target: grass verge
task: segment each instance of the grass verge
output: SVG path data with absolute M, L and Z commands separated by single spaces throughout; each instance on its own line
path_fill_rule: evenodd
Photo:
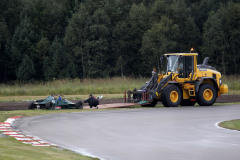
M 70 151 L 56 147 L 34 147 L 30 145 L 26 144 L 24 144 L 11 137 L 0 137 L 0 153 L 1 157 L 0 159 L 7 160 L 18 160 L 22 159 L 27 160 L 64 160 L 68 159 L 75 160 L 96 160 L 96 158 L 92 158 L 80 155 Z
M 0 97 L 7 96 L 40 96 L 53 94 L 58 95 L 56 94 L 67 95 L 87 95 L 91 93 L 94 94 L 122 94 L 128 90 L 132 90 L 135 88 L 139 88 L 145 84 L 145 82 L 150 80 L 150 77 L 146 78 L 138 77 L 140 78 L 135 78 L 123 77 L 125 78 L 117 77 L 112 78 L 94 79 L 70 79 L 56 80 L 47 82 L 41 81 L 37 81 L 29 83 L 24 83 L 16 81 L 3 84 L 0 84 Z M 240 94 L 240 76 L 236 75 L 230 76 L 225 76 L 225 74 L 222 78 L 223 83 L 228 85 L 229 89 L 229 95 L 233 95 Z
M 240 131 L 240 119 L 238 119 L 234 120 L 226 121 L 219 123 L 219 126 L 225 128 L 233 130 L 237 130 Z
M 25 83 L 17 82 L 17 81 L 10 84 L 0 84 L 0 96 L 40 96 L 53 94 L 55 95 L 59 94 L 66 95 L 86 95 L 91 93 L 94 94 L 116 94 L 123 93 L 128 90 L 132 90 L 135 88 L 140 88 L 143 84 L 151 78 L 122 78 L 116 77 L 118 78 L 93 79 L 82 79 L 84 80 L 78 79 L 68 80 L 68 79 L 45 82 L 38 81 L 31 83 Z

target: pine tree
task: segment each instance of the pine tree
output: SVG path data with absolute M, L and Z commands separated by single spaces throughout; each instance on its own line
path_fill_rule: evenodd
M 162 16 L 160 23 L 157 23 L 152 26 L 152 28 L 145 33 L 143 39 L 141 51 L 143 57 L 143 61 L 142 66 L 143 64 L 146 69 L 147 67 L 145 74 L 150 73 L 151 68 L 154 67 L 160 67 L 159 60 L 160 62 L 160 56 L 164 56 L 162 55 L 166 53 L 176 52 L 178 43 L 177 42 L 179 35 L 180 30 L 179 29 L 179 25 L 175 24 L 174 23 L 173 21 L 168 18 L 164 16 Z
M 48 81 L 52 80 L 53 79 L 53 75 L 52 72 L 53 72 L 51 67 L 52 65 L 52 58 L 50 57 L 45 57 L 44 61 L 43 62 L 43 74 L 44 72 L 43 76 L 44 74 L 44 79 Z
M 89 31 L 89 36 L 87 42 L 85 43 L 89 56 L 87 75 L 89 77 L 94 78 L 101 77 L 105 77 L 109 75 L 109 67 L 107 63 L 108 57 L 109 42 L 108 41 L 109 32 L 108 28 L 109 22 L 110 24 L 109 18 L 105 11 L 102 9 L 97 9 L 94 13 L 90 20 Z
M 30 57 L 34 57 L 34 56 L 36 53 L 35 44 L 38 42 L 39 38 L 38 34 L 35 32 L 35 28 L 34 27 L 31 23 L 28 17 L 25 17 L 21 22 L 19 26 L 16 29 L 13 36 L 11 49 L 12 55 L 12 59 L 14 68 L 17 68 L 22 61 L 24 55 L 28 55 Z
M 47 39 L 49 38 L 42 37 L 40 41 L 36 44 L 36 54 L 35 54 L 33 59 L 34 59 L 35 68 L 37 68 L 37 79 L 45 79 L 43 78 L 44 76 L 44 61 L 46 57 L 50 56 L 50 46 L 51 44 L 49 40 Z
M 80 67 L 76 67 L 79 77 L 84 78 L 86 77 L 86 67 L 88 60 L 87 47 L 86 49 L 85 44 L 88 38 L 89 32 L 89 25 L 90 17 L 88 11 L 85 6 L 81 5 L 80 5 L 78 9 L 73 15 L 66 29 L 66 33 L 64 39 L 64 44 L 66 48 L 68 57 L 72 57 L 73 61 L 74 59 L 74 64 L 75 64 Z
M 20 65 L 17 70 L 17 73 L 16 74 L 18 79 L 24 81 L 28 81 L 32 79 L 34 79 L 35 73 L 36 75 L 36 69 L 35 71 L 34 65 L 32 61 L 29 56 L 25 55 L 23 59 L 21 64 Z
M 55 39 L 52 44 L 50 48 L 50 55 L 52 55 L 51 72 L 53 78 L 59 78 L 60 75 L 62 70 L 64 69 L 66 60 L 66 56 L 64 48 L 61 43 L 58 37 L 55 37 Z M 63 76 L 62 78 L 64 78 Z
M 217 67 L 222 73 L 226 74 L 239 72 L 237 68 L 239 68 L 239 63 L 240 57 L 238 48 L 240 44 L 239 38 L 240 34 L 240 5 L 231 2 L 226 5 L 222 5 L 216 12 L 212 11 L 210 14 L 208 19 L 204 25 L 203 41 L 203 45 L 202 50 L 205 56 L 210 56 L 210 63 Z
M 116 36 L 116 40 L 114 45 L 115 49 L 114 50 L 116 54 L 116 61 L 119 56 L 122 56 L 126 63 L 127 68 L 125 68 L 125 74 L 128 75 L 139 75 L 143 71 L 142 58 L 140 53 L 140 49 L 142 44 L 142 40 L 144 33 L 148 30 L 149 24 L 149 16 L 147 8 L 142 3 L 137 5 L 133 4 L 130 9 L 129 13 L 126 19 L 118 23 L 115 28 L 113 32 L 114 32 L 114 39 Z
M 124 76 L 124 68 L 126 64 L 125 63 L 124 58 L 123 60 L 122 56 L 119 56 L 119 57 L 116 64 L 116 69 L 118 73 L 120 70 L 120 74 L 123 79 Z
M 0 20 L 0 58 L 1 56 L 0 61 L 1 66 L 0 69 L 0 81 L 8 79 L 6 78 L 9 66 L 9 57 L 7 53 L 7 47 L 6 47 L 9 42 L 10 36 L 6 22 L 1 22 Z

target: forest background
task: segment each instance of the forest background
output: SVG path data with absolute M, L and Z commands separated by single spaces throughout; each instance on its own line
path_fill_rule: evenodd
M 141 76 L 144 77 L 150 76 L 152 67 L 160 68 L 159 61 L 160 57 L 165 53 L 178 52 L 189 52 L 192 47 L 199 53 L 198 62 L 202 63 L 203 58 L 206 56 L 210 57 L 209 63 L 218 70 L 226 75 L 240 74 L 240 0 L 194 0 L 0 0 L 0 82 L 7 82 L 17 80 L 27 82 L 34 80 L 49 81 L 57 79 L 75 79 L 116 77 L 120 76 L 135 77 Z

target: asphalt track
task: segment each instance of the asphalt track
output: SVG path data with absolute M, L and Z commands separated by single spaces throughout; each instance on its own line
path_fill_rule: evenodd
M 198 106 L 192 107 L 162 108 L 154 108 L 132 109 L 98 111 L 94 112 L 68 113 L 29 117 L 17 120 L 13 126 L 26 134 L 37 136 L 49 142 L 78 152 L 87 155 L 98 157 L 102 159 L 113 160 L 191 160 L 240 160 L 240 132 L 224 129 L 217 126 L 217 122 L 240 118 L 240 105 L 229 105 L 227 106 L 220 106 L 202 107 Z

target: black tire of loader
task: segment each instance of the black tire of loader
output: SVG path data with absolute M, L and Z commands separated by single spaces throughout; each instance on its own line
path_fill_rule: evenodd
M 45 108 L 51 110 L 53 109 L 53 103 L 52 102 L 48 102 L 45 104 Z
M 217 98 L 217 93 L 216 89 L 212 85 L 205 83 L 206 84 L 201 84 L 199 88 L 199 90 L 196 96 L 197 102 L 200 106 L 210 106 L 214 104 Z M 212 99 L 209 101 L 205 100 L 203 96 L 203 94 L 206 89 L 210 89 L 212 91 L 213 95 Z
M 166 107 L 177 107 L 180 103 L 182 99 L 182 93 L 179 87 L 178 86 L 169 84 L 168 86 L 167 84 L 167 86 L 163 88 L 162 93 L 162 98 L 161 96 L 162 104 Z M 176 91 L 178 94 L 178 99 L 175 103 L 171 101 L 170 96 L 170 95 L 172 91 Z
M 149 104 L 141 105 L 143 107 L 155 107 L 158 101 L 156 100 L 153 101 L 153 102 Z
M 82 101 L 78 101 L 75 105 L 76 108 L 79 109 L 83 109 L 83 102 Z
M 196 101 L 192 101 L 189 99 L 182 99 L 181 103 L 179 104 L 182 106 L 194 106 L 196 103 Z

